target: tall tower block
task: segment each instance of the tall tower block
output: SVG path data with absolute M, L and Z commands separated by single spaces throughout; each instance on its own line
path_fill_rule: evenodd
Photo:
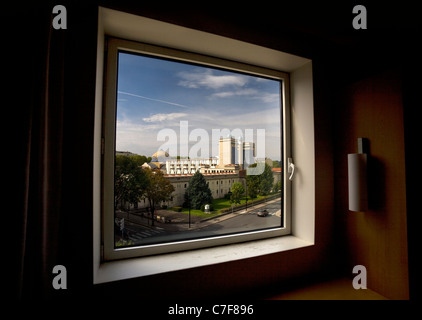
M 231 164 L 235 164 L 236 158 L 236 142 L 234 138 L 232 137 L 228 137 L 226 138 L 220 138 L 219 143 L 219 164 L 222 165 Z

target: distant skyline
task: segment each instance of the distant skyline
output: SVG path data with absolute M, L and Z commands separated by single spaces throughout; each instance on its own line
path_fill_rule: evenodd
M 280 128 L 280 82 L 269 79 L 200 66 L 119 52 L 116 124 L 116 151 L 129 151 L 141 155 L 150 156 L 156 152 L 164 142 L 157 140 L 157 136 L 161 129 L 167 128 L 179 133 L 181 122 L 189 124 L 189 132 L 195 129 L 204 129 L 211 137 L 212 129 L 238 129 L 242 132 L 253 129 L 255 133 L 259 129 L 265 129 L 265 150 L 266 156 L 274 160 L 280 160 L 281 133 Z M 209 149 L 214 152 L 209 156 L 217 156 L 216 150 Z M 170 154 L 172 158 L 178 154 Z M 197 142 L 193 141 L 190 146 Z

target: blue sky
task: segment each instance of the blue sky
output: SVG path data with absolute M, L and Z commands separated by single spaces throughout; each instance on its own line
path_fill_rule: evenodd
M 258 129 L 265 129 L 265 150 L 266 156 L 274 160 L 280 160 L 280 82 L 242 74 L 188 64 L 124 53 L 119 53 L 116 146 L 116 150 L 123 151 L 130 151 L 138 154 L 150 156 L 163 145 L 164 141 L 157 141 L 157 136 L 160 130 L 167 128 L 173 130 L 179 135 L 180 129 L 180 121 L 188 121 L 190 133 L 195 129 L 202 129 L 208 132 L 211 141 L 212 129 L 239 129 L 243 132 L 248 129 L 256 133 Z M 211 156 L 218 155 L 210 147 Z M 194 145 L 197 141 L 191 141 L 190 146 Z

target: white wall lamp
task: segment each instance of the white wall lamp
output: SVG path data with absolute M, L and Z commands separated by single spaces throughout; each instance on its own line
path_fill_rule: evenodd
M 358 138 L 358 153 L 348 154 L 348 177 L 349 199 L 349 210 L 356 212 L 364 212 L 368 210 L 368 201 L 367 178 L 368 147 L 368 139 L 364 138 Z

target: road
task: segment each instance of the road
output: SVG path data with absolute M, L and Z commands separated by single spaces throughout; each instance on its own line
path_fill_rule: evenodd
M 255 208 L 251 208 L 246 212 L 241 212 L 237 214 L 232 218 L 208 226 L 200 229 L 202 231 L 213 231 L 217 234 L 222 234 L 236 232 L 248 231 L 269 228 L 276 227 L 280 227 L 281 223 L 281 219 L 280 214 L 281 211 L 280 206 L 280 202 L 276 202 L 262 206 L 258 209 L 265 209 L 269 211 L 269 215 L 265 217 L 260 217 L 255 213 L 259 210 Z
M 151 228 L 146 227 L 129 223 L 125 224 L 128 237 L 132 244 L 138 245 L 148 244 L 203 237 L 212 236 L 271 228 L 280 227 L 282 222 L 281 215 L 281 200 L 248 208 L 248 211 L 242 211 L 228 215 L 220 220 L 209 221 L 206 223 L 199 223 L 192 226 L 192 229 L 186 229 L 179 231 L 169 231 L 159 227 Z M 256 214 L 259 208 L 268 210 L 269 215 L 265 217 L 260 217 Z

